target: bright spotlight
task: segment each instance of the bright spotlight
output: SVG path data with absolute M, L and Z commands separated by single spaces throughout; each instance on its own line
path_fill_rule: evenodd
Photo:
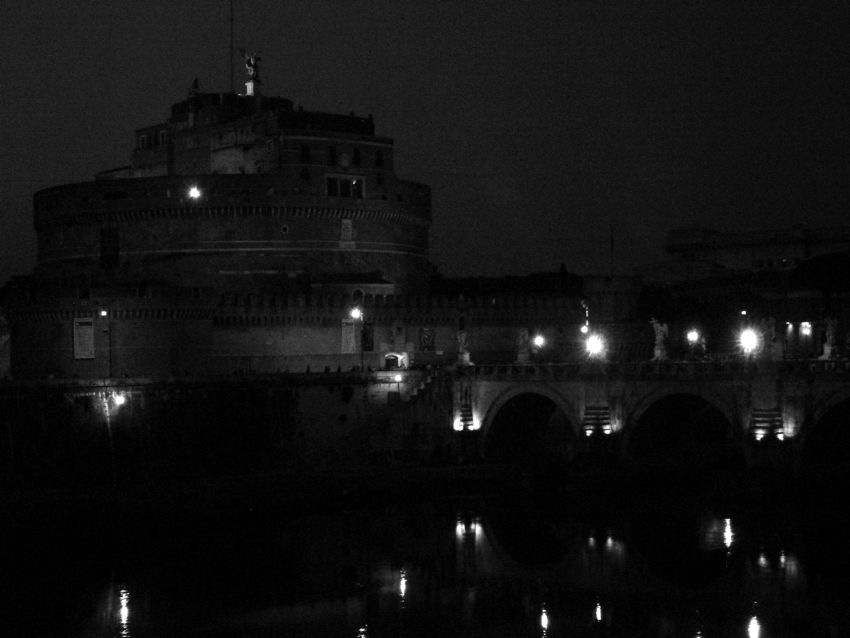
M 583 334 L 587 334 L 589 330 L 589 328 L 587 324 L 585 324 L 581 326 L 580 331 Z
M 812 327 L 811 322 L 805 321 L 800 324 L 800 330 L 802 335 L 808 337 L 812 335 Z
M 359 320 L 363 318 L 363 313 L 360 307 L 355 307 L 351 309 L 349 314 L 351 318 L 355 320 Z
M 202 193 L 200 189 L 194 185 L 188 189 L 187 193 L 189 198 L 195 200 L 199 199 L 201 197 Z
M 535 347 L 540 348 L 544 346 L 545 344 L 545 339 L 541 334 L 540 336 L 539 334 L 534 336 L 532 342 Z
M 753 353 L 757 348 L 759 344 L 759 336 L 757 332 L 751 328 L 747 328 L 742 331 L 739 338 L 739 343 L 744 353 L 748 355 Z
M 700 335 L 698 330 L 694 329 L 690 329 L 686 334 L 687 341 L 690 346 L 695 346 L 699 340 Z
M 400 383 L 403 379 L 402 375 L 401 374 L 397 374 L 394 376 L 394 380 L 396 383 Z
M 108 311 L 105 309 L 101 309 L 99 314 L 100 314 L 101 317 L 105 317 L 108 315 Z
M 113 398 L 115 405 L 120 407 L 126 403 L 126 396 L 122 393 L 116 393 L 118 394 L 114 394 Z
M 591 356 L 599 356 L 603 353 L 605 345 L 604 341 L 600 335 L 592 334 L 586 339 L 586 347 L 587 353 Z

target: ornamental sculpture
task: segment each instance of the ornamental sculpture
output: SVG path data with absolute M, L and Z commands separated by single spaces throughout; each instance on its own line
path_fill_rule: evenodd
M 260 56 L 253 54 L 248 54 L 245 49 L 240 49 L 240 53 L 245 63 L 246 70 L 248 74 L 248 80 L 258 82 L 260 81 L 259 74 L 259 61 L 261 60 Z

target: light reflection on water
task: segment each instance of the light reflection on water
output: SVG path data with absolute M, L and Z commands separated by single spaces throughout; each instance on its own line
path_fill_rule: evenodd
M 783 528 L 708 512 L 663 517 L 634 512 L 611 512 L 586 518 L 567 510 L 554 514 L 531 503 L 465 502 L 340 511 L 260 522 L 232 522 L 222 528 L 182 529 L 149 539 L 124 535 L 122 545 L 92 559 L 92 548 L 67 547 L 62 557 L 77 569 L 51 572 L 59 599 L 81 578 L 84 592 L 98 590 L 106 580 L 132 584 L 108 587 L 107 614 L 99 616 L 85 610 L 91 599 L 66 593 L 67 602 L 48 623 L 50 631 L 36 626 L 35 606 L 26 604 L 44 582 L 27 571 L 20 583 L 17 631 L 1 635 L 112 635 L 124 638 L 164 635 L 198 636 L 319 635 L 370 638 L 393 635 L 454 637 L 472 634 L 557 637 L 561 636 L 674 635 L 703 637 L 736 635 L 762 638 L 780 631 L 788 636 L 845 635 L 842 593 L 832 596 L 821 578 L 814 596 L 807 576 L 812 567 L 799 551 L 800 533 L 791 526 Z M 10 592 L 15 573 L 6 571 L 0 592 Z M 44 551 L 35 543 L 31 552 Z
M 131 635 L 129 626 L 130 608 L 129 610 L 130 594 L 126 589 L 122 589 L 119 594 L 120 608 L 119 614 L 121 629 L 120 635 L 125 638 L 129 638 Z

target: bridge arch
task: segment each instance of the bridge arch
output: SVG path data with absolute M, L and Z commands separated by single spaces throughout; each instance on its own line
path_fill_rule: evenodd
M 710 390 L 704 387 L 697 388 L 689 387 L 657 387 L 644 395 L 627 407 L 626 421 L 624 429 L 627 435 L 629 430 L 639 422 L 646 411 L 663 399 L 675 395 L 689 395 L 700 398 L 720 411 L 730 425 L 734 427 L 739 423 L 734 399 L 715 391 Z
M 741 431 L 733 412 L 726 403 L 715 396 L 712 401 L 703 394 L 680 387 L 679 391 L 656 392 L 646 398 L 632 411 L 624 433 L 622 453 L 628 463 L 648 470 L 673 469 L 677 468 L 689 471 L 738 467 L 744 465 L 744 449 Z
M 810 419 L 801 430 L 802 464 L 802 471 L 810 477 L 818 477 L 834 481 L 840 479 L 846 485 L 850 480 L 850 405 L 850 391 L 837 391 L 821 400 Z
M 577 411 L 574 405 L 561 394 L 550 386 L 529 383 L 512 385 L 489 402 L 482 420 L 480 450 L 483 457 L 493 459 L 504 455 L 505 447 L 514 446 L 519 456 L 523 453 L 532 454 L 535 447 L 538 454 L 550 452 L 565 461 L 571 460 L 579 434 Z
M 811 429 L 816 429 L 826 416 L 838 406 L 850 400 L 850 388 L 843 388 L 823 394 L 815 399 L 814 404 L 814 409 L 809 423 L 805 424 L 802 432 L 804 439 Z

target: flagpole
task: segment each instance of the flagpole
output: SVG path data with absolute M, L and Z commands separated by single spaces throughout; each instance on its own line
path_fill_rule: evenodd
M 230 93 L 234 93 L 234 76 L 233 71 L 234 59 L 234 19 L 233 0 L 229 0 L 229 71 Z

